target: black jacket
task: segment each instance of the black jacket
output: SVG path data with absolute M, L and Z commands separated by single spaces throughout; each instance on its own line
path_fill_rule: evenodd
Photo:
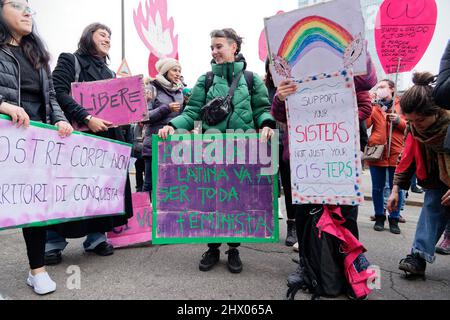
M 443 56 L 441 60 L 440 71 L 437 80 L 436 86 L 434 90 L 434 96 L 437 104 L 447 109 L 450 109 L 450 40 L 449 40 L 445 51 Z
M 2 46 L 4 47 L 0 47 L 0 99 L 14 105 L 21 106 L 20 79 L 20 67 L 19 63 L 8 47 Z M 51 74 L 47 72 L 43 67 L 39 71 L 42 94 L 44 100 L 45 110 L 45 123 L 54 124 L 60 121 L 67 121 L 57 101 L 52 79 Z

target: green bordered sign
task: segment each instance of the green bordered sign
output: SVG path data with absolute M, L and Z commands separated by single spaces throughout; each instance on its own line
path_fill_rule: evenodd
M 153 135 L 152 155 L 153 187 L 153 244 L 160 244 L 243 242 L 250 243 L 279 242 L 278 211 L 278 144 L 262 143 L 258 134 L 210 134 L 206 135 L 173 135 L 167 140 L 162 140 Z

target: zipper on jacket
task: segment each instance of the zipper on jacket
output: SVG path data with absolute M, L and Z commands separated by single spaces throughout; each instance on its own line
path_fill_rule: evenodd
M 13 59 L 16 63 L 18 67 L 18 104 L 19 107 L 23 107 L 21 105 L 21 71 L 19 62 L 12 53 L 8 52 L 9 51 L 1 47 L 1 50 L 11 57 L 13 58 Z

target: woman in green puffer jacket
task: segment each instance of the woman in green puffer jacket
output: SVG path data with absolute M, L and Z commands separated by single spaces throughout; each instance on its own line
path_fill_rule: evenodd
M 214 76 L 211 86 L 205 90 L 206 74 L 201 76 L 194 87 L 188 104 L 181 115 L 175 118 L 166 126 L 159 131 L 159 136 L 164 139 L 175 133 L 175 129 L 181 129 L 190 131 L 194 129 L 194 122 L 201 121 L 200 116 L 201 108 L 207 103 L 217 97 L 226 97 L 236 74 L 246 69 L 246 63 L 244 57 L 240 54 L 242 39 L 233 29 L 228 28 L 211 32 L 212 71 Z M 268 140 L 272 136 L 276 123 L 270 113 L 270 104 L 266 87 L 258 75 L 253 74 L 253 87 L 249 89 L 244 75 L 242 75 L 235 90 L 232 101 L 234 109 L 225 119 L 213 126 L 203 122 L 202 127 L 203 132 L 209 129 L 214 129 L 224 132 L 228 129 L 241 129 L 245 131 L 251 129 L 261 129 L 261 140 Z M 220 258 L 219 243 L 208 244 L 209 250 L 204 253 L 199 265 L 200 271 L 208 271 L 216 265 Z M 237 248 L 240 244 L 236 243 L 229 243 L 228 258 L 228 268 L 233 273 L 241 273 L 242 265 Z

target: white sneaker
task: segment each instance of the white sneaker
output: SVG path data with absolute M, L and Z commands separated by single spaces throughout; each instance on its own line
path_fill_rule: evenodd
M 44 295 L 55 291 L 56 289 L 56 284 L 50 277 L 47 272 L 40 273 L 34 276 L 33 276 L 30 271 L 28 278 L 27 279 L 27 284 L 32 287 L 33 287 L 35 293 L 39 294 L 40 295 Z
M 297 241 L 293 246 L 293 250 L 296 252 L 299 252 L 299 245 Z

